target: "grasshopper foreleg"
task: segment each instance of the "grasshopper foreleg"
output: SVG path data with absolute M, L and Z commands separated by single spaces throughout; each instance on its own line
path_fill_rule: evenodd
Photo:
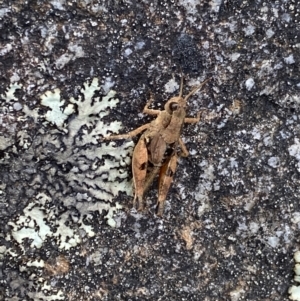
M 154 99 L 153 98 L 152 92 L 150 98 L 151 99 L 149 99 L 144 108 L 143 111 L 144 114 L 152 115 L 156 116 L 160 114 L 162 112 L 159 110 L 149 109 L 150 104 L 152 103 Z

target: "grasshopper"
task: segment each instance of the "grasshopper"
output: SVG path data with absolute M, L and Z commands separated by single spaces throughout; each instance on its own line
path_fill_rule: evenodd
M 186 112 L 187 100 L 209 80 L 209 78 L 193 89 L 188 95 L 183 98 L 183 77 L 181 77 L 180 93 L 178 97 L 173 97 L 167 101 L 162 111 L 148 108 L 153 101 L 152 93 L 149 101 L 146 104 L 142 112 L 149 115 L 158 116 L 151 122 L 141 126 L 134 130 L 125 134 L 113 135 L 103 138 L 107 140 L 126 139 L 131 138 L 144 131 L 137 144 L 134 149 L 132 161 L 132 171 L 135 190 L 134 205 L 139 210 L 144 210 L 144 205 L 143 197 L 157 175 L 159 173 L 158 188 L 158 196 L 156 212 L 158 216 L 163 216 L 164 206 L 167 194 L 173 179 L 179 157 L 186 157 L 190 154 L 180 136 L 182 129 L 184 123 L 199 123 L 202 110 L 198 113 L 196 118 L 186 117 Z

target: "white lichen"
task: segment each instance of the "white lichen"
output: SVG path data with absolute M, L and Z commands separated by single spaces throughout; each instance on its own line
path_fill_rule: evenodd
M 279 157 L 275 156 L 271 157 L 268 159 L 268 165 L 272 167 L 272 168 L 276 168 L 280 165 L 280 161 Z
M 28 292 L 28 296 L 33 300 L 42 300 L 53 301 L 62 300 L 66 300 L 66 297 L 62 290 L 58 290 L 57 293 L 49 295 L 51 294 L 48 293 L 53 291 L 53 290 L 51 286 L 49 284 L 48 290 L 44 288 L 41 288 L 41 290 L 36 292 L 32 292 L 30 291 Z
M 215 172 L 213 165 L 209 164 L 209 162 L 205 160 L 203 160 L 199 165 L 203 171 L 204 172 L 200 175 L 200 179 L 196 188 L 193 194 L 194 198 L 197 202 L 199 204 L 198 211 L 198 215 L 200 216 L 204 214 L 204 212 L 209 210 L 211 206 L 210 205 L 210 199 L 209 195 L 211 191 L 213 188 L 213 182 L 215 178 L 214 172 Z
M 11 8 L 7 7 L 4 7 L 0 9 L 0 18 L 2 18 L 7 14 L 10 12 L 11 12 Z
M 267 38 L 271 38 L 275 33 L 272 29 L 273 28 L 268 28 L 270 29 L 266 30 L 266 34 Z
M 211 0 L 209 4 L 210 4 L 211 8 L 212 11 L 216 13 L 218 13 L 220 9 L 220 7 L 222 4 L 222 0 Z
M 197 7 L 196 7 L 198 3 L 198 1 L 192 0 L 179 0 L 178 4 L 180 5 L 186 10 L 187 14 L 191 14 L 192 15 L 197 13 Z
M 255 83 L 253 78 L 250 78 L 246 80 L 245 83 L 246 89 L 249 91 L 254 87 Z
M 298 138 L 295 138 L 294 140 L 294 144 L 291 145 L 288 149 L 290 156 L 295 157 L 298 162 L 296 165 L 297 170 L 300 172 L 300 142 Z
M 255 27 L 252 25 L 250 24 L 245 28 L 242 30 L 245 32 L 245 36 L 251 36 L 255 31 Z
M 165 86 L 165 92 L 168 93 L 172 93 L 176 91 L 178 91 L 179 87 L 179 84 L 174 80 L 176 79 L 172 78 L 165 84 L 164 88 Z
M 293 55 L 294 54 L 290 54 L 288 57 L 284 57 L 284 62 L 287 64 L 294 64 L 295 62 Z

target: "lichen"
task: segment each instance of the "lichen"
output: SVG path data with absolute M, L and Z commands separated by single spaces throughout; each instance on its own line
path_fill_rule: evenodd
M 294 272 L 295 272 L 294 281 L 298 283 L 300 282 L 300 251 L 296 251 L 294 254 L 295 265 Z M 290 300 L 299 301 L 300 299 L 300 286 L 293 285 L 289 288 L 288 293 L 290 294 L 289 298 Z
M 110 227 L 118 226 L 114 218 L 115 212 L 123 208 L 122 201 L 116 201 L 116 197 L 121 193 L 132 194 L 132 184 L 127 173 L 131 158 L 133 147 L 132 141 L 126 141 L 116 148 L 116 142 L 101 142 L 101 138 L 111 133 L 117 133 L 122 127 L 122 123 L 117 121 L 107 122 L 103 120 L 118 103 L 115 91 L 111 90 L 102 97 L 100 93 L 103 89 L 96 77 L 90 82 L 85 82 L 78 98 L 62 99 L 60 90 L 47 91 L 39 97 L 40 101 L 34 106 L 25 104 L 22 108 L 23 116 L 19 117 L 19 122 L 35 124 L 37 129 L 34 136 L 26 126 L 17 128 L 15 138 L 8 138 L 0 136 L 0 148 L 5 154 L 2 165 L 17 153 L 17 149 L 14 144 L 18 146 L 18 151 L 19 160 L 12 161 L 16 169 L 11 172 L 26 175 L 17 185 L 22 185 L 26 191 L 25 198 L 21 203 L 25 204 L 8 222 L 9 230 L 5 235 L 5 239 L 8 243 L 7 247 L 0 249 L 0 257 L 8 256 L 10 261 L 17 261 L 29 250 L 39 250 L 46 246 L 47 241 L 52 243 L 62 254 L 81 243 L 83 239 L 95 236 L 95 225 L 104 222 L 94 218 L 102 215 Z M 26 283 L 35 289 L 27 294 L 33 300 L 66 300 L 65 292 L 58 290 L 54 290 L 48 278 L 44 276 L 45 262 L 32 257 L 25 263 L 19 264 L 19 270 L 26 274 L 30 270 L 35 274 L 40 275 L 37 282 L 33 279 L 18 278 L 18 283 Z M 10 86 L 5 95 L 5 102 L 8 107 L 11 101 L 16 101 L 15 91 L 22 86 L 15 84 Z M 4 191 L 3 198 L 13 198 Z M 2 184 L 0 189 L 5 189 L 6 184 Z M 42 105 L 48 110 L 40 110 Z
M 7 103 L 13 101 L 13 100 L 17 101 L 18 100 L 14 94 L 16 91 L 17 90 L 22 88 L 22 85 L 17 83 L 11 83 L 9 87 L 5 93 L 6 94 L 1 94 L 0 97 L 6 101 Z
M 31 183 L 36 192 L 21 213 L 8 223 L 13 229 L 7 236 L 7 240 L 14 239 L 24 252 L 22 244 L 25 239 L 30 239 L 30 248 L 41 248 L 47 239 L 53 239 L 60 248 L 66 250 L 77 245 L 82 240 L 81 229 L 87 236 L 92 237 L 95 233 L 92 225 L 86 223 L 87 217 L 92 213 L 105 211 L 108 225 L 115 227 L 116 225 L 113 216 L 116 211 L 122 208 L 121 204 L 113 201 L 120 192 L 131 194 L 131 182 L 128 178 L 127 172 L 133 146 L 131 141 L 125 142 L 117 148 L 115 142 L 99 143 L 99 139 L 110 132 L 117 133 L 122 126 L 120 122 L 116 121 L 105 123 L 102 118 L 108 115 L 111 109 L 115 107 L 119 101 L 115 96 L 116 92 L 112 90 L 102 97 L 96 95 L 102 89 L 96 77 L 90 82 L 85 82 L 78 98 L 71 97 L 68 101 L 61 98 L 61 93 L 59 89 L 45 92 L 40 98 L 40 104 L 50 109 L 42 114 L 35 108 L 29 109 L 28 105 L 23 107 L 24 118 L 32 117 L 36 121 L 42 120 L 44 126 L 40 129 L 36 138 L 32 142 L 26 132 L 20 130 L 17 135 L 20 146 L 27 150 L 26 157 L 35 157 L 38 161 L 46 160 L 41 169 L 33 169 Z M 58 206 L 50 206 L 55 202 L 65 209 L 59 211 Z M 48 191 L 46 193 L 37 191 Z
M 68 117 L 68 116 L 74 112 L 72 105 L 68 105 L 66 108 L 62 109 L 63 104 L 64 105 L 65 101 L 60 99 L 60 90 L 55 88 L 54 92 L 48 91 L 44 94 L 41 97 L 41 104 L 50 108 L 47 112 L 45 116 L 45 117 L 48 121 L 53 123 L 57 125 L 59 127 L 63 126 L 63 124 Z

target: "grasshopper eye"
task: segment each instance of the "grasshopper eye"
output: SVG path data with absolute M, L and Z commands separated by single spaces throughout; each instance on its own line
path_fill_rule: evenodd
M 173 102 L 171 103 L 170 104 L 170 109 L 172 112 L 177 110 L 179 106 L 177 102 Z

